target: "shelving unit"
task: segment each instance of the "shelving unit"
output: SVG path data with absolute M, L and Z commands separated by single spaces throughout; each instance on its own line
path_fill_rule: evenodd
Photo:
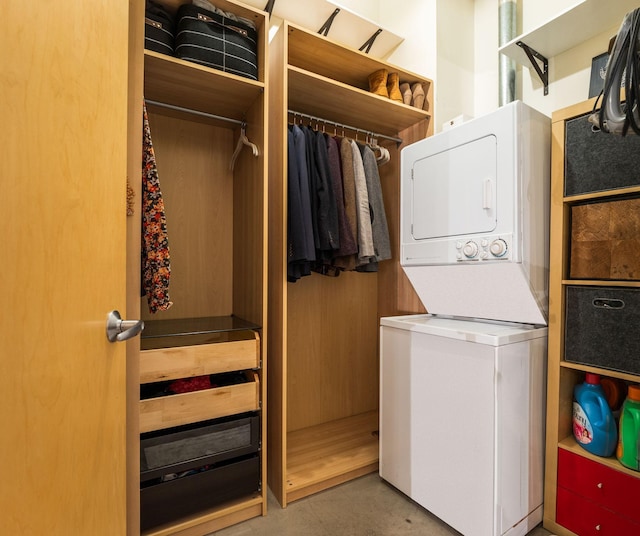
M 568 287 L 588 288 L 640 289 L 640 281 L 630 279 L 580 279 L 570 277 L 572 222 L 572 207 L 588 203 L 615 201 L 640 196 L 640 177 L 635 167 L 623 175 L 624 186 L 578 193 L 566 191 L 567 169 L 565 148 L 567 123 L 574 120 L 583 120 L 587 130 L 586 116 L 593 109 L 595 98 L 555 112 L 552 118 L 552 163 L 549 298 L 548 380 L 544 517 L 544 527 L 559 536 L 571 536 L 587 534 L 636 534 L 640 529 L 636 506 L 628 507 L 625 497 L 637 497 L 640 492 L 640 473 L 627 469 L 619 463 L 615 457 L 605 458 L 590 454 L 574 440 L 572 428 L 573 390 L 576 384 L 583 383 L 586 371 L 631 382 L 640 382 L 640 376 L 611 368 L 603 368 L 566 360 L 565 338 L 566 322 L 571 321 L 566 312 L 566 293 Z M 605 148 L 583 148 L 584 154 L 593 154 L 604 161 L 609 157 Z
M 258 77 L 257 81 L 147 50 L 144 51 L 144 90 L 167 221 L 171 266 L 169 294 L 173 304 L 168 310 L 150 314 L 144 296 L 139 305 L 146 328 L 142 336 L 140 359 L 140 431 L 142 443 L 154 447 L 165 438 L 195 437 L 202 430 L 226 430 L 236 424 L 250 428 L 251 446 L 237 447 L 238 457 L 217 454 L 166 465 L 168 473 L 192 472 L 179 479 L 158 481 L 142 475 L 141 505 L 142 535 L 204 535 L 249 518 L 266 514 L 266 436 L 267 254 L 267 104 L 268 22 L 266 13 L 229 0 L 216 1 L 215 6 L 254 21 L 258 31 Z M 260 148 L 257 158 L 248 147 L 241 151 L 232 171 L 229 164 L 243 124 L 247 137 Z M 173 382 L 183 384 L 207 378 L 212 386 L 198 390 L 160 391 Z M 159 0 L 170 12 L 175 13 L 182 0 Z M 194 466 L 201 461 L 205 470 Z M 164 463 L 153 475 L 164 469 Z
M 518 36 L 498 49 L 499 53 L 504 54 L 518 63 L 528 67 L 532 65 L 522 43 L 545 61 L 568 50 L 616 25 L 620 25 L 625 15 L 639 6 L 636 0 L 621 0 L 614 2 L 602 2 L 598 0 L 579 0 L 575 4 L 538 26 Z
M 400 139 L 407 144 L 432 134 L 431 112 L 433 89 L 431 81 L 285 21 L 270 43 L 270 165 L 269 356 L 269 486 L 283 507 L 292 501 L 378 469 L 378 334 L 380 317 L 424 310 L 399 265 L 399 147 L 394 141 L 379 139 L 391 152 L 391 162 L 379 168 L 393 256 L 392 260 L 381 262 L 378 273 L 343 272 L 336 279 L 314 274 L 295 283 L 286 282 L 287 210 L 287 129 L 289 110 L 321 118 L 334 123 L 358 127 L 362 142 L 366 131 Z M 423 82 L 429 109 L 423 110 L 368 93 L 368 75 L 381 68 L 399 73 L 401 81 Z M 356 137 L 358 133 L 347 130 L 346 136 Z

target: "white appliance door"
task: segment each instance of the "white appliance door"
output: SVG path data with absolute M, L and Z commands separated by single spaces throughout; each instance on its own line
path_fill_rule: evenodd
M 497 214 L 496 207 L 497 193 L 497 138 L 493 135 L 488 135 L 415 161 L 412 169 L 411 216 L 413 239 L 418 240 L 491 232 L 496 229 Z
M 485 536 L 494 534 L 495 490 L 495 368 L 494 347 L 480 344 L 431 335 L 414 333 L 411 360 L 411 420 L 412 424 L 411 475 L 412 489 L 410 495 L 414 500 L 466 536 Z

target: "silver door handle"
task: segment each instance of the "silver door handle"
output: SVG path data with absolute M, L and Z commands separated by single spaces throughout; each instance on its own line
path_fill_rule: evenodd
M 108 314 L 106 329 L 107 337 L 110 342 L 118 342 L 127 340 L 134 337 L 144 330 L 144 322 L 140 320 L 122 320 L 120 314 L 116 309 Z

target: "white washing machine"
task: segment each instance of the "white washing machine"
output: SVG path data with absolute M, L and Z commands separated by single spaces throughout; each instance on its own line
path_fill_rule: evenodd
M 542 521 L 547 328 L 507 323 L 440 318 L 428 315 L 381 318 L 380 476 L 465 536 L 520 536 L 526 534 Z
M 490 114 L 407 146 L 401 153 L 401 192 L 400 263 L 430 315 L 381 318 L 380 476 L 466 536 L 519 536 L 527 533 L 542 520 L 545 386 L 546 371 L 549 231 L 550 119 L 520 102 L 513 102 Z

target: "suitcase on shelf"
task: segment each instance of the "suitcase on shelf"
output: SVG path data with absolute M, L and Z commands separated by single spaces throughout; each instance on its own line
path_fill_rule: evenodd
M 216 13 L 191 4 L 185 4 L 179 8 L 177 16 L 177 26 L 175 44 L 175 52 L 177 57 L 226 72 L 256 80 L 258 79 L 257 49 L 257 30 L 242 21 Z
M 173 56 L 174 54 L 174 34 L 175 26 L 173 17 L 161 6 L 151 1 L 147 0 L 145 10 L 145 49 Z

